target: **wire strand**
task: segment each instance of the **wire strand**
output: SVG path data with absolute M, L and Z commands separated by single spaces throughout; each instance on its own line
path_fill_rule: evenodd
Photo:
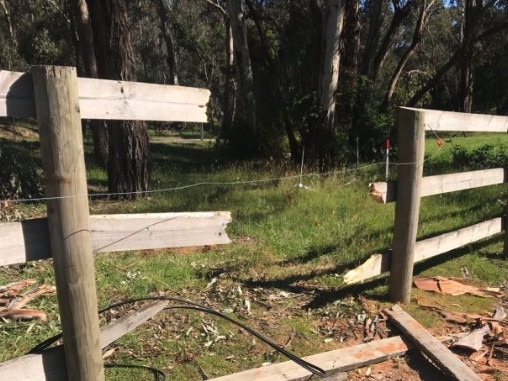
M 33 203 L 56 200 L 84 197 L 91 199 L 102 198 L 111 198 L 117 196 L 140 195 L 147 195 L 185 190 L 196 187 L 211 186 L 237 186 L 255 184 L 295 179 L 302 179 L 303 177 L 326 176 L 341 174 L 345 174 L 357 171 L 361 171 L 372 167 L 385 165 L 385 162 L 376 162 L 357 168 L 349 168 L 321 173 L 322 172 L 314 172 L 307 174 L 300 174 L 288 176 L 284 176 L 265 179 L 244 180 L 225 182 L 216 181 L 201 182 L 174 187 L 142 191 L 130 192 L 96 193 L 67 196 L 42 197 L 36 198 L 6 199 L 0 199 L 0 203 Z M 391 168 L 404 165 L 413 165 L 417 162 L 397 163 L 390 163 Z M 426 159 L 423 162 L 427 161 L 441 149 L 441 147 Z

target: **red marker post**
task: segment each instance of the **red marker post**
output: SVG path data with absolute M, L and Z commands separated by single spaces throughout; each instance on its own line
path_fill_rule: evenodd
M 389 171 L 389 158 L 390 144 L 390 140 L 391 139 L 387 138 L 385 143 L 386 155 L 386 169 L 385 171 L 386 181 L 388 181 Z

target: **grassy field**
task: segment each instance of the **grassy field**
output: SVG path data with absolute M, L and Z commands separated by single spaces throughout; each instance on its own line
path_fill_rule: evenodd
M 101 308 L 125 299 L 153 296 L 182 297 L 212 307 L 254 328 L 300 356 L 316 353 L 342 346 L 355 338 L 351 326 L 366 307 L 364 297 L 374 311 L 388 305 L 386 277 L 356 286 L 343 287 L 342 275 L 376 252 L 386 251 L 391 245 L 395 204 L 382 205 L 374 203 L 368 195 L 368 182 L 384 180 L 384 163 L 367 164 L 322 176 L 305 168 L 300 178 L 300 166 L 285 162 L 229 164 L 218 159 L 211 142 L 172 143 L 152 142 L 153 194 L 136 202 L 114 201 L 91 197 L 90 205 L 91 213 L 134 213 L 230 210 L 234 219 L 226 229 L 233 243 L 222 246 L 101 254 L 95 259 L 97 290 Z M 155 367 L 166 372 L 171 380 L 192 380 L 218 376 L 282 359 L 269 347 L 231 324 L 199 312 L 170 310 L 115 343 L 115 353 L 105 361 Z M 506 196 L 503 185 L 425 198 L 422 202 L 418 238 L 425 238 L 501 215 Z M 503 240 L 501 236 L 451 252 L 416 266 L 415 275 L 461 276 L 461 269 L 466 267 L 475 283 L 494 286 L 506 281 L 508 263 L 503 255 Z M 506 156 L 507 136 L 492 135 L 446 136 L 444 147 L 438 148 L 433 137 L 428 139 L 425 173 L 434 174 L 481 166 L 481 151 L 486 155 L 483 169 Z M 45 322 L 14 322 L 0 319 L 0 362 L 22 355 L 39 342 L 57 333 L 60 328 L 55 296 L 37 298 L 30 306 L 45 310 L 50 318 Z M 16 280 L 32 278 L 39 284 L 54 284 L 50 260 L 0 268 L 0 285 Z M 492 300 L 468 296 L 454 297 L 453 301 L 442 296 L 430 296 L 415 289 L 414 297 L 445 306 L 454 303 L 465 309 L 483 313 L 492 307 Z M 127 368 L 107 368 L 108 380 L 154 379 L 147 371 Z M 106 192 L 106 173 L 93 166 L 91 153 L 87 151 L 89 184 L 96 193 Z M 415 300 L 406 308 L 426 326 L 437 326 L 439 319 L 435 314 L 419 309 Z M 21 203 L 16 205 L 23 216 L 42 214 L 45 206 L 35 203 Z M 2 144 L 24 146 L 37 156 L 38 143 L 2 140 Z M 126 306 L 102 315 L 103 322 L 125 314 Z M 332 318 L 335 325 L 328 325 Z

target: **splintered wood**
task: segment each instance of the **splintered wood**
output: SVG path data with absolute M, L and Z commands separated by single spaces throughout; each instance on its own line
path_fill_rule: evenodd
M 0 305 L 5 306 L 0 309 L 0 318 L 7 318 L 15 320 L 30 320 L 35 319 L 44 321 L 48 318 L 46 314 L 43 310 L 29 309 L 24 308 L 29 302 L 42 295 L 55 293 L 56 287 L 44 284 L 34 290 L 30 290 L 22 295 L 22 290 L 35 284 L 37 282 L 33 279 L 29 279 L 7 284 L 8 285 L 0 286 Z
M 499 288 L 480 288 L 466 283 L 463 279 L 452 277 L 447 278 L 441 277 L 419 277 L 414 279 L 414 284 L 418 289 L 456 296 L 466 294 L 474 295 L 480 297 L 501 297 L 503 294 Z

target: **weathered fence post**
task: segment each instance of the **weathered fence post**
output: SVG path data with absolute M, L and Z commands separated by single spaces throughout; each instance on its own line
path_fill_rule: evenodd
M 97 309 L 97 300 L 88 207 L 87 188 L 78 94 L 76 69 L 70 67 L 36 66 L 32 70 L 36 110 L 39 127 L 42 160 L 45 183 L 45 194 L 48 198 L 47 209 L 51 248 L 53 257 L 58 299 L 66 359 L 68 379 L 74 381 L 104 380 L 104 374 L 100 344 L 100 333 Z
M 505 259 L 508 259 L 508 197 L 505 197 L 505 203 L 503 220 L 502 227 L 503 225 L 504 235 L 504 241 L 503 254 Z M 505 168 L 505 182 L 508 175 L 507 172 L 508 172 L 508 168 Z M 508 190 L 505 189 L 505 191 L 508 195 Z M 506 184 L 505 187 L 506 189 Z
M 424 112 L 413 109 L 399 108 L 398 112 L 397 129 L 398 163 L 397 200 L 395 210 L 394 235 L 392 249 L 389 294 L 392 301 L 406 303 L 410 301 L 415 248 L 419 214 L 425 143 Z

